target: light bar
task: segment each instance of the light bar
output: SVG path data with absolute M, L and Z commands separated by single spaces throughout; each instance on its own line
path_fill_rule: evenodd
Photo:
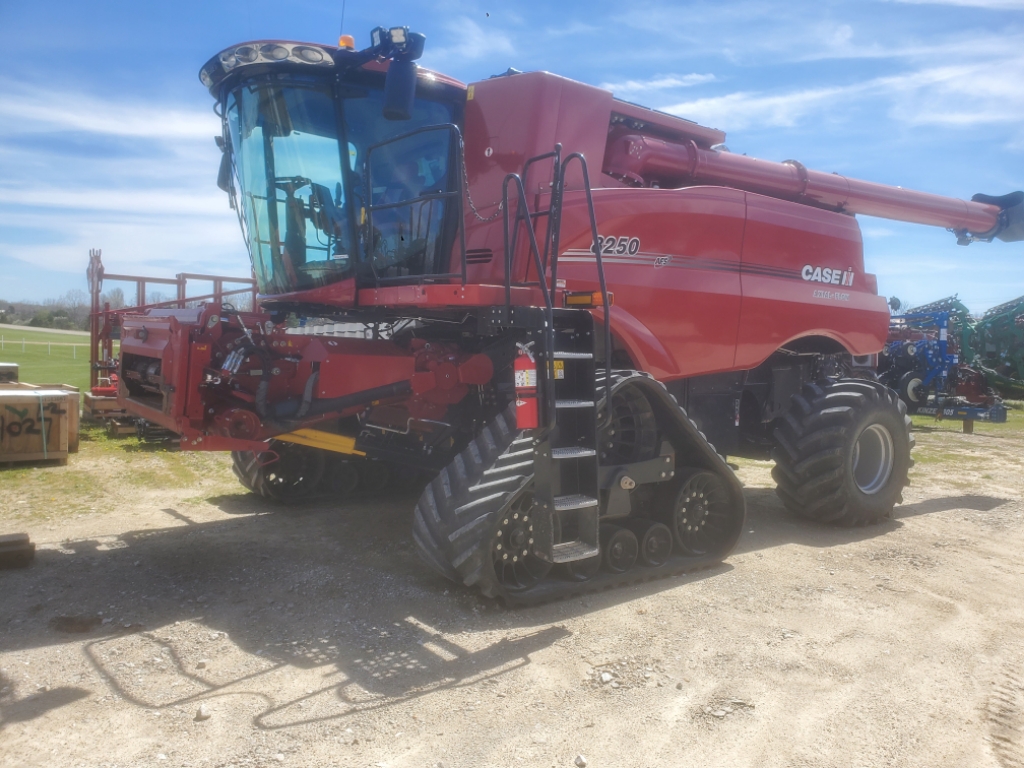
M 201 81 L 207 88 L 211 87 L 228 73 L 240 66 L 255 64 L 277 63 L 285 61 L 309 65 L 326 66 L 333 66 L 334 62 L 328 51 L 315 45 L 269 42 L 260 44 L 245 44 L 224 51 L 205 65 L 200 73 Z

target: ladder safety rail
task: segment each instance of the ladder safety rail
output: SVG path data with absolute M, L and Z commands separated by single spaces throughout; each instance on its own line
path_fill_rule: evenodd
M 611 382 L 611 362 L 612 352 L 610 318 L 610 303 L 602 257 L 588 169 L 585 157 L 582 153 L 577 152 L 569 155 L 562 164 L 556 185 L 558 220 L 553 232 L 552 284 L 557 286 L 557 261 L 562 205 L 566 172 L 569 165 L 574 159 L 578 160 L 581 168 L 591 230 L 593 248 L 596 258 L 596 264 L 604 314 L 603 325 L 605 352 L 605 397 L 607 419 L 611 415 L 609 397 Z
M 549 289 L 536 235 L 531 217 L 526 228 L 529 238 L 530 251 L 538 274 L 539 284 L 545 304 L 544 311 L 544 335 L 546 348 L 544 352 L 545 408 L 545 419 L 549 430 L 554 427 L 556 415 L 553 383 L 554 379 L 553 366 L 548 358 L 554 349 L 554 325 L 553 286 Z M 512 241 L 510 237 L 509 192 L 509 185 L 514 183 L 517 200 L 516 230 L 521 219 L 520 212 L 525 210 L 529 216 L 528 202 L 522 177 L 514 173 L 508 173 L 502 182 L 502 192 L 506 302 L 506 314 L 511 315 L 511 266 L 513 254 Z
M 368 147 L 366 153 L 366 170 L 364 182 L 364 193 L 366 216 L 366 233 L 365 240 L 368 260 L 377 286 L 392 283 L 408 284 L 442 280 L 459 279 L 464 287 L 467 282 L 467 252 L 464 216 L 464 203 L 467 193 L 464 169 L 464 142 L 462 134 L 457 125 L 449 123 L 421 127 L 390 138 Z M 380 276 L 374 263 L 373 212 L 388 209 L 394 209 L 437 200 L 446 200 L 458 198 L 458 222 L 460 257 L 460 268 L 458 272 L 428 273 L 425 269 L 423 274 L 388 277 Z M 458 189 L 425 193 L 412 198 L 392 203 L 374 204 L 372 196 L 372 157 L 374 152 L 386 146 L 398 143 L 417 135 L 437 131 L 447 131 L 454 137 L 455 153 L 453 168 L 458 178 Z
M 610 302 L 602 256 L 598 247 L 599 237 L 586 157 L 577 151 L 561 159 L 562 144 L 556 144 L 554 151 L 528 159 L 524 165 L 523 177 L 513 173 L 507 174 L 503 182 L 502 195 L 503 225 L 504 229 L 506 313 L 511 312 L 512 261 L 515 253 L 520 222 L 526 222 L 531 254 L 538 277 L 538 283 L 545 301 L 546 343 L 548 351 L 553 350 L 553 304 L 557 281 L 558 256 L 566 174 L 572 160 L 578 161 L 581 169 L 599 285 L 602 296 L 605 363 L 604 393 L 606 402 L 611 384 L 611 353 Z M 530 212 L 526 191 L 525 179 L 531 164 L 552 157 L 554 163 L 550 205 L 547 211 Z M 542 215 L 548 216 L 543 253 L 537 240 L 533 219 Z M 514 183 L 517 203 L 514 223 L 510 220 L 509 183 Z M 545 380 L 550 386 L 553 374 L 546 362 Z M 553 402 L 548 410 L 550 426 L 554 425 Z M 606 409 L 606 418 L 610 418 L 610 409 Z M 550 268 L 550 284 L 547 278 Z

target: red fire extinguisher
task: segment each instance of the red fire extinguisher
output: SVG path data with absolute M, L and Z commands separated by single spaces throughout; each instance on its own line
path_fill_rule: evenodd
M 538 399 L 537 400 L 538 372 L 536 362 L 532 352 L 526 345 L 517 342 L 518 351 L 514 364 L 516 419 L 518 429 L 535 429 L 539 427 Z

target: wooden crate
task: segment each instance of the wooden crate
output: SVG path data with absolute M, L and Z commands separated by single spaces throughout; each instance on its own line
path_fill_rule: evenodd
M 59 460 L 66 462 L 69 450 L 69 428 L 73 404 L 68 392 L 60 389 L 45 389 L 30 387 L 16 387 L 8 384 L 0 388 L 0 463 L 22 461 Z
M 19 366 L 15 363 L 0 362 L 0 383 L 15 383 L 19 381 Z
M 64 384 L 31 384 L 23 382 L 13 383 L 7 383 L 0 383 L 0 391 L 12 391 L 58 390 L 66 393 L 68 400 L 67 412 L 68 416 L 68 453 L 77 453 L 79 449 L 80 405 L 80 388 Z

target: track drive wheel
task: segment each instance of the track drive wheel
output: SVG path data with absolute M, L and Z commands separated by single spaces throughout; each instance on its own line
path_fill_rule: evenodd
M 892 515 L 895 504 L 902 502 L 902 489 L 909 484 L 908 472 L 913 463 L 910 452 L 914 444 L 907 407 L 892 390 L 873 382 L 846 379 L 805 385 L 800 393 L 793 396 L 790 409 L 774 432 L 776 447 L 771 454 L 776 464 L 772 474 L 777 483 L 777 494 L 789 510 L 806 519 L 849 526 L 873 523 Z

